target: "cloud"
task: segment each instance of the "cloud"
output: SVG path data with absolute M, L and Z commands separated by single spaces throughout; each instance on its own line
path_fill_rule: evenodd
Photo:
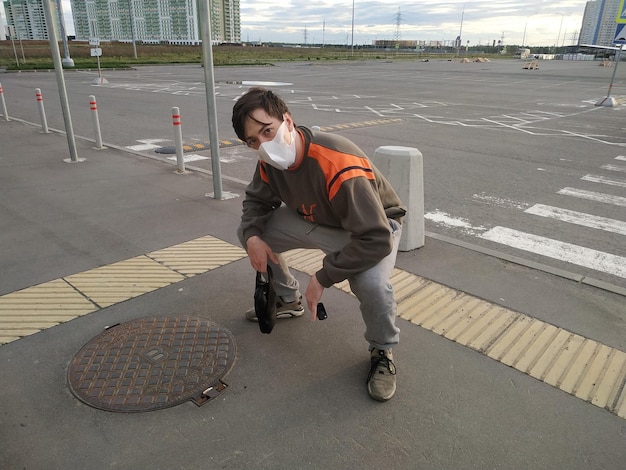
M 527 45 L 539 46 L 575 44 L 581 26 L 586 0 L 527 0 L 523 1 L 507 0 L 423 0 L 409 3 L 385 0 L 344 0 L 340 1 L 316 0 L 240 0 L 241 26 L 241 40 L 249 41 L 304 43 L 306 35 L 306 43 L 352 44 L 352 25 L 354 4 L 354 45 L 371 44 L 374 39 L 392 39 L 398 36 L 402 39 L 428 41 L 454 41 L 461 31 L 463 44 L 489 44 L 502 39 L 505 44 L 521 44 L 523 39 Z M 67 34 L 74 34 L 70 0 L 62 0 Z
M 586 0 L 556 1 L 538 0 L 516 1 L 512 0 L 474 1 L 433 0 L 410 3 L 383 0 L 373 1 L 354 0 L 354 44 L 369 44 L 376 39 L 392 39 L 398 35 L 403 39 L 453 41 L 461 31 L 463 43 L 469 40 L 471 45 L 484 44 L 504 38 L 504 44 L 521 44 L 522 40 L 531 45 L 553 45 L 564 40 L 566 44 L 574 43 L 580 28 Z M 307 43 L 320 42 L 344 44 L 352 41 L 352 1 L 332 2 L 328 1 L 290 0 L 282 2 L 241 0 L 241 17 L 242 40 L 303 43 L 306 30 Z

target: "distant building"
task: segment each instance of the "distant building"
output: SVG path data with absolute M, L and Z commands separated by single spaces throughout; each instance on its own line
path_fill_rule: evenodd
M 376 40 L 372 41 L 373 47 L 378 48 L 388 48 L 392 49 L 396 48 L 401 49 L 416 49 L 417 45 L 417 40 L 406 40 L 394 39 L 392 40 Z
M 621 2 L 621 0 L 594 0 L 587 2 L 583 18 L 578 44 L 589 44 L 601 46 L 612 46 L 615 36 L 617 26 L 616 19 Z
M 7 38 L 26 40 L 48 40 L 48 32 L 42 0 L 5 0 L 3 3 L 5 12 L 7 17 Z M 53 15 L 58 22 L 56 9 L 53 9 Z
M 76 39 L 81 40 L 96 38 L 106 41 L 131 41 L 134 35 L 135 40 L 147 43 L 200 44 L 201 38 L 198 2 L 203 0 L 71 0 Z M 240 43 L 240 15 L 239 0 L 209 0 L 211 18 L 212 42 L 217 43 Z

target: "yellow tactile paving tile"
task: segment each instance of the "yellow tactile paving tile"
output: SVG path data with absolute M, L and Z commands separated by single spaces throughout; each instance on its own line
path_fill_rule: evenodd
M 626 419 L 626 353 L 533 318 L 491 303 L 409 273 L 396 269 L 391 278 L 398 302 L 398 315 L 408 321 L 477 351 L 546 383 Z M 316 272 L 321 266 L 323 252 L 316 250 L 293 250 L 286 254 L 290 266 L 309 274 Z
M 103 308 L 178 282 L 184 280 L 184 276 L 145 256 L 140 256 L 66 277 L 67 282 L 99 306 Z
M 211 270 L 247 256 L 246 252 L 241 248 L 211 236 L 206 236 L 194 240 L 153 252 L 147 254 L 147 256 L 164 265 L 186 276 L 191 276 Z
M 0 297 L 0 344 L 4 344 L 78 317 L 95 311 L 98 307 L 91 302 L 61 278 L 14 292 Z
M 8 294 L 0 297 L 0 345 L 8 343 L 78 317 L 172 284 L 243 258 L 246 256 L 245 250 L 211 236 L 206 236 L 144 255 L 72 275 Z

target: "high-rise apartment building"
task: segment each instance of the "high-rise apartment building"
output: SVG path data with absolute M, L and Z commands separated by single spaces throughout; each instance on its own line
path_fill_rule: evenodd
M 76 39 L 81 40 L 96 38 L 102 40 L 125 41 L 135 40 L 150 43 L 166 42 L 173 44 L 201 44 L 201 38 L 198 2 L 207 0 L 71 0 Z M 212 42 L 217 43 L 231 42 L 240 43 L 240 19 L 239 0 L 208 0 L 211 15 Z
M 31 40 L 48 40 L 48 32 L 42 0 L 5 0 L 3 3 L 5 12 L 7 17 L 7 22 L 9 33 L 14 39 Z M 53 16 L 57 19 L 56 9 L 53 9 Z
M 612 46 L 615 36 L 617 26 L 616 19 L 620 5 L 621 0 L 593 0 L 587 2 L 583 18 L 581 30 L 578 43 L 602 46 Z

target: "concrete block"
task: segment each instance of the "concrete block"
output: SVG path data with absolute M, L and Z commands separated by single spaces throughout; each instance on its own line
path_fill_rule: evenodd
M 423 155 L 417 148 L 394 146 L 383 146 L 376 149 L 372 161 L 388 180 L 402 201 L 407 207 L 407 214 L 403 221 L 403 230 L 399 247 L 399 251 L 409 251 L 424 246 L 425 240 L 424 213 Z

